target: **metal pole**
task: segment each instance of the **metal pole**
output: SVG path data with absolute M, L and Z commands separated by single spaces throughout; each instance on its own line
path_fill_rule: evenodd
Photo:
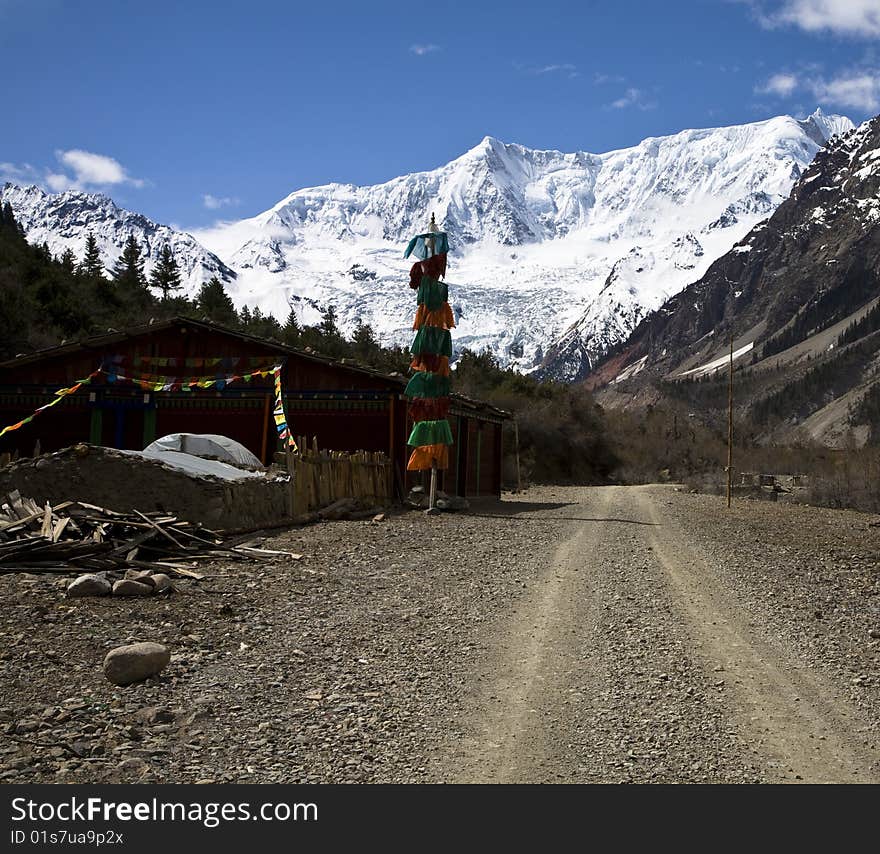
M 731 507 L 733 447 L 733 340 L 733 333 L 731 330 L 730 341 L 729 376 L 728 391 L 728 447 L 727 470 L 727 508 Z

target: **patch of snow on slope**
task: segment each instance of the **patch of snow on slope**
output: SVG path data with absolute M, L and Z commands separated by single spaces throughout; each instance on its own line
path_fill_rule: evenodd
M 641 372 L 647 363 L 647 354 L 629 366 L 610 382 L 611 384 L 615 384 L 631 378 Z
M 686 371 L 678 375 L 679 377 L 691 376 L 700 377 L 705 376 L 729 364 L 731 358 L 730 353 L 697 368 Z M 754 346 L 754 342 L 752 342 L 734 351 L 732 357 L 734 361 L 752 350 Z

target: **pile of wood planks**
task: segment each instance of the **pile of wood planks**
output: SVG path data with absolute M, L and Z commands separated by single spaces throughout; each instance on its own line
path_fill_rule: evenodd
M 34 572 L 106 571 L 130 568 L 149 569 L 197 578 L 203 577 L 193 570 L 199 560 L 259 559 L 281 555 L 298 560 L 302 555 L 256 548 L 248 544 L 228 544 L 218 533 L 194 523 L 158 512 L 144 513 L 137 511 L 122 513 L 83 502 L 67 501 L 52 506 L 48 503 L 43 507 L 13 491 L 0 500 L 0 573 L 21 571 Z

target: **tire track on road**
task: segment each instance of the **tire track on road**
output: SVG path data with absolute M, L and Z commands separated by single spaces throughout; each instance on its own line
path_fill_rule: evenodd
M 817 674 L 797 668 L 756 635 L 729 601 L 717 582 L 717 576 L 686 543 L 683 532 L 676 530 L 657 508 L 655 488 L 645 486 L 634 493 L 638 510 L 658 525 L 646 529 L 648 540 L 702 648 L 708 666 L 723 667 L 724 682 L 731 684 L 727 697 L 747 739 L 757 744 L 760 752 L 790 772 L 782 778 L 813 782 L 877 782 L 870 769 L 870 760 L 851 747 L 859 740 L 852 726 L 859 716 L 840 695 Z
M 541 576 L 531 583 L 537 588 L 518 604 L 513 613 L 504 616 L 497 651 L 478 678 L 482 685 L 471 722 L 471 735 L 465 738 L 459 750 L 459 760 L 449 771 L 456 782 L 536 782 L 555 778 L 554 769 L 565 766 L 565 759 L 557 754 L 572 723 L 564 719 L 567 710 L 566 695 L 569 686 L 585 682 L 585 662 L 580 652 L 596 606 L 590 591 L 586 560 L 607 524 L 602 518 L 610 500 L 607 490 L 598 488 L 588 510 L 597 518 L 580 523 L 559 546 Z

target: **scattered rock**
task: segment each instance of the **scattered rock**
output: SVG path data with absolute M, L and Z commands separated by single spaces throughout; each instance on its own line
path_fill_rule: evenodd
M 115 582 L 112 587 L 112 593 L 116 596 L 148 596 L 152 594 L 154 589 L 151 585 L 128 579 L 124 579 Z
M 74 598 L 104 596 L 110 595 L 113 588 L 109 581 L 102 576 L 94 574 L 84 574 L 75 579 L 67 588 L 66 592 L 67 598 Z
M 174 723 L 174 714 L 168 708 L 151 706 L 142 708 L 135 713 L 134 717 L 136 721 L 142 724 L 150 726 Z
M 158 574 L 151 575 L 149 579 L 156 593 L 161 593 L 173 589 L 171 580 L 169 576 L 163 573 L 156 573 Z
M 104 660 L 103 668 L 106 678 L 116 685 L 123 686 L 137 682 L 159 673 L 170 661 L 170 651 L 163 645 L 150 642 L 142 642 L 115 648 L 108 653 Z

